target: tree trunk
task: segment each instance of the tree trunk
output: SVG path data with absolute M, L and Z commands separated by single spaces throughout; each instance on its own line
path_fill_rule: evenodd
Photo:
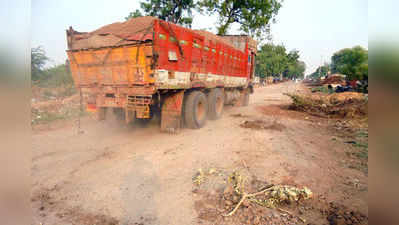
M 218 32 L 217 34 L 220 35 L 225 35 L 227 32 L 228 28 L 230 24 L 231 23 L 227 22 L 226 23 L 217 28 Z

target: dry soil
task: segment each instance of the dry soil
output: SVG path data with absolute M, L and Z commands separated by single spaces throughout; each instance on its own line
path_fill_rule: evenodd
M 32 169 L 32 202 L 35 224 L 141 224 L 145 225 L 166 224 L 213 224 L 212 221 L 204 220 L 199 217 L 200 211 L 197 206 L 201 196 L 193 192 L 194 186 L 192 179 L 200 168 L 215 168 L 231 171 L 244 168 L 257 178 L 268 183 L 306 186 L 312 190 L 317 200 L 321 199 L 329 204 L 338 203 L 348 209 L 367 216 L 367 174 L 351 165 L 357 159 L 346 153 L 357 150 L 329 128 L 330 121 L 326 119 L 316 118 L 303 113 L 289 111 L 287 106 L 291 100 L 282 93 L 296 91 L 304 91 L 305 87 L 300 84 L 286 82 L 284 83 L 256 88 L 248 107 L 226 107 L 222 118 L 215 121 L 208 121 L 205 127 L 199 130 L 183 129 L 177 134 L 160 133 L 156 120 L 146 127 L 127 127 L 112 119 L 102 122 L 96 121 L 90 117 L 84 117 L 81 124 L 83 133 L 78 133 L 75 121 L 67 121 L 53 126 L 49 129 L 33 127 Z M 240 125 L 251 120 L 264 122 L 270 124 L 278 124 L 279 129 L 270 129 L 268 125 L 261 129 L 253 129 Z M 306 213 L 307 221 L 316 224 L 329 224 L 328 214 L 324 220 Z M 278 217 L 282 214 L 272 210 L 270 215 Z

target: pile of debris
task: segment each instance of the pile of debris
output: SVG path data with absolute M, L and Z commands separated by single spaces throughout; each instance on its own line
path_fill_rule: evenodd
M 346 82 L 345 80 L 345 76 L 340 74 L 334 74 L 327 76 L 322 82 L 323 85 L 332 85 L 336 86 L 338 85 L 345 86 Z
M 55 97 L 48 100 L 39 99 L 39 98 L 31 100 L 31 125 L 37 124 L 41 124 L 51 122 L 57 120 L 77 117 L 82 113 L 80 110 L 80 98 L 79 94 L 75 94 L 67 97 Z
M 367 96 L 361 93 L 351 92 L 345 92 L 341 93 L 335 93 L 330 95 L 321 93 L 315 94 L 306 94 L 286 93 L 293 101 L 289 109 L 306 112 L 312 115 L 323 117 L 351 118 L 358 117 L 362 117 L 368 115 L 368 100 Z

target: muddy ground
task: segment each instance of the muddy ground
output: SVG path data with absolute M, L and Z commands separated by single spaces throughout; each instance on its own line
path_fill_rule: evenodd
M 187 224 L 367 224 L 368 207 L 367 202 L 367 164 L 355 155 L 360 149 L 349 141 L 352 139 L 333 127 L 341 121 L 315 117 L 304 113 L 289 110 L 290 99 L 282 93 L 296 91 L 306 91 L 306 87 L 301 84 L 288 82 L 255 89 L 248 107 L 226 107 L 223 118 L 216 121 L 208 121 L 204 128 L 197 130 L 184 129 L 178 134 L 160 133 L 156 120 L 146 127 L 125 126 L 113 119 L 99 123 L 89 116 L 83 117 L 81 125 L 83 132 L 79 134 L 75 120 L 58 121 L 45 125 L 33 125 L 32 172 L 32 204 L 35 224 L 121 224 L 126 225 Z M 235 205 L 226 206 L 221 211 L 218 207 L 222 204 L 218 198 L 224 190 L 205 185 L 199 186 L 193 183 L 193 178 L 200 168 L 204 169 L 215 168 L 226 173 L 243 170 L 248 176 L 265 184 L 285 184 L 310 188 L 315 195 L 312 199 L 297 205 L 281 206 L 292 215 L 276 209 L 252 207 L 246 203 L 232 218 L 225 219 L 222 215 Z M 300 221 L 298 217 L 304 218 L 306 222 Z

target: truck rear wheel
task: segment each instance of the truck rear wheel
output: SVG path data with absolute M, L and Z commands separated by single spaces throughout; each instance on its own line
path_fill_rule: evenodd
M 220 118 L 222 116 L 224 105 L 224 96 L 222 91 L 218 88 L 211 90 L 208 95 L 208 103 L 209 109 L 208 113 L 209 119 L 215 120 Z
M 207 118 L 208 110 L 208 103 L 205 94 L 200 91 L 194 91 L 189 93 L 185 102 L 184 109 L 184 120 L 187 127 L 193 129 L 198 129 L 204 126 L 206 122 Z

